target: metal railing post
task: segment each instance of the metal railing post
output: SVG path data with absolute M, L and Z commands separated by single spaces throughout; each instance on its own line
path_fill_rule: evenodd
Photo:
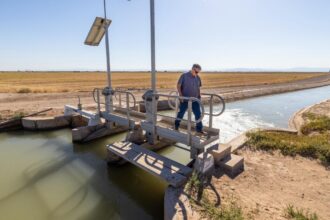
M 110 98 L 109 100 L 108 96 L 104 96 L 105 102 L 105 111 L 108 113 L 110 113 L 110 100 L 109 102 Z
M 188 116 L 187 125 L 187 129 L 188 137 L 187 135 L 188 141 L 187 139 L 188 145 L 189 147 L 190 145 L 191 151 L 191 158 L 194 157 L 194 151 L 192 146 L 191 129 L 192 112 L 192 101 L 193 100 L 189 99 L 188 104 Z
M 156 132 L 157 120 L 157 103 L 156 98 L 154 95 L 152 98 L 152 120 L 153 128 L 152 132 L 153 136 L 153 143 L 155 143 L 157 136 Z
M 130 122 L 130 111 L 129 107 L 130 109 L 129 102 L 129 93 L 126 93 L 126 104 L 127 112 L 128 126 L 130 130 L 130 125 L 131 127 Z
M 180 102 L 176 96 L 175 101 L 175 115 L 177 118 L 178 111 L 178 107 L 179 103 L 177 102 Z
M 100 99 L 100 93 L 98 88 L 97 90 L 97 108 L 99 116 L 101 116 L 101 112 Z
M 121 91 L 119 94 L 119 107 L 122 107 L 122 100 L 120 99 L 122 99 L 121 95 Z
M 210 99 L 210 103 L 209 118 L 209 127 L 212 128 L 213 118 L 213 94 L 211 94 Z

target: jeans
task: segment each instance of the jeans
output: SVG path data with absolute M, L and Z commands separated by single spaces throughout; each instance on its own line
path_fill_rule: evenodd
M 177 119 L 175 121 L 175 128 L 178 129 L 180 125 L 181 120 L 184 116 L 184 115 L 188 108 L 188 102 L 186 101 L 180 103 L 179 111 L 177 115 Z M 196 121 L 200 119 L 201 115 L 201 112 L 199 103 L 195 101 L 196 102 L 192 102 L 192 110 L 195 116 L 195 119 Z M 198 122 L 196 125 L 196 130 L 197 132 L 201 132 L 203 128 L 202 122 Z

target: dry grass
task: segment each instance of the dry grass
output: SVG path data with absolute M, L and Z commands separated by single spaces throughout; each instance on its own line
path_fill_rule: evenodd
M 203 183 L 203 178 L 194 171 L 192 175 L 186 185 L 185 190 L 189 197 L 190 204 L 200 213 L 203 218 L 208 219 L 232 220 L 244 220 L 243 212 L 241 207 L 237 204 L 236 200 L 232 197 L 230 201 L 225 203 L 223 201 L 220 206 L 215 204 L 211 201 L 210 196 Z
M 308 210 L 305 210 L 301 208 L 300 209 L 295 207 L 292 205 L 288 205 L 284 211 L 285 216 L 287 219 L 300 220 L 318 220 L 318 216 L 316 213 L 312 213 Z
M 323 115 L 317 115 L 309 112 L 303 114 L 304 119 L 308 122 L 301 127 L 301 132 L 306 135 L 308 135 L 312 133 L 313 132 L 324 133 L 328 131 L 330 131 L 330 117 Z
M 0 72 L 0 92 L 18 92 L 23 90 L 37 93 L 81 91 L 89 91 L 96 87 L 104 87 L 106 80 L 106 74 L 103 72 Z M 209 88 L 252 85 L 263 85 L 281 83 L 310 78 L 322 75 L 322 73 L 232 73 L 228 72 L 226 73 L 202 73 L 201 77 L 203 81 L 203 88 Z M 150 73 L 146 72 L 114 72 L 112 76 L 113 86 L 117 88 L 120 87 L 138 89 L 150 88 Z M 179 77 L 180 73 L 176 72 L 160 72 L 157 76 L 158 87 L 164 89 L 169 89 L 174 88 Z

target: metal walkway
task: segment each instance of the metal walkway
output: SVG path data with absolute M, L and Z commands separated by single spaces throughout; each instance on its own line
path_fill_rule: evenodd
M 192 173 L 192 169 L 151 151 L 130 142 L 117 142 L 106 146 L 109 152 L 110 151 L 118 156 L 150 173 L 161 178 L 167 182 L 174 187 L 178 187 L 184 184 Z
M 109 122 L 113 122 L 113 126 L 124 126 L 131 130 L 139 126 L 145 131 L 147 140 L 151 145 L 161 138 L 187 145 L 190 149 L 190 155 L 193 160 L 199 153 L 203 152 L 208 148 L 219 144 L 219 136 L 220 130 L 212 127 L 212 123 L 213 117 L 221 114 L 224 110 L 224 101 L 220 96 L 213 94 L 203 94 L 208 100 L 209 105 L 209 112 L 205 112 L 203 104 L 200 99 L 189 97 L 183 97 L 176 95 L 168 94 L 150 93 L 146 92 L 147 96 L 145 98 L 146 113 L 136 111 L 136 100 L 134 95 L 128 91 L 116 90 L 111 90 L 112 96 L 119 102 L 116 105 L 112 102 L 107 102 L 108 97 L 107 90 L 103 89 L 94 89 L 93 94 L 94 99 L 97 104 L 97 112 L 93 113 L 72 106 L 66 105 L 64 111 L 68 114 L 75 112 L 89 118 L 89 125 L 96 125 L 100 123 L 102 118 Z M 169 106 L 173 109 L 174 117 L 157 112 L 157 107 L 152 104 L 151 100 L 161 97 L 168 99 Z M 174 125 L 180 101 L 188 102 L 187 119 L 182 119 L 179 131 L 174 129 Z M 198 122 L 202 121 L 204 115 L 209 115 L 209 126 L 204 126 L 203 130 L 207 135 L 195 135 L 194 128 Z M 201 109 L 201 117 L 197 120 L 192 119 L 192 102 L 199 102 Z M 218 112 L 213 112 L 213 106 L 215 103 L 219 103 L 223 105 Z M 100 94 L 102 93 L 105 97 L 105 102 L 102 104 Z M 101 104 L 105 105 L 105 111 L 101 111 Z M 113 103 L 110 105 L 105 103 Z

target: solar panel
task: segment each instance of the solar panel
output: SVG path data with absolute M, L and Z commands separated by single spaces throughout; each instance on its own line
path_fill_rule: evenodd
M 87 45 L 94 46 L 98 46 L 104 35 L 106 30 L 104 27 L 108 28 L 110 25 L 112 21 L 109 19 L 105 20 L 105 19 L 100 17 L 96 17 L 90 30 L 86 38 L 84 43 Z

